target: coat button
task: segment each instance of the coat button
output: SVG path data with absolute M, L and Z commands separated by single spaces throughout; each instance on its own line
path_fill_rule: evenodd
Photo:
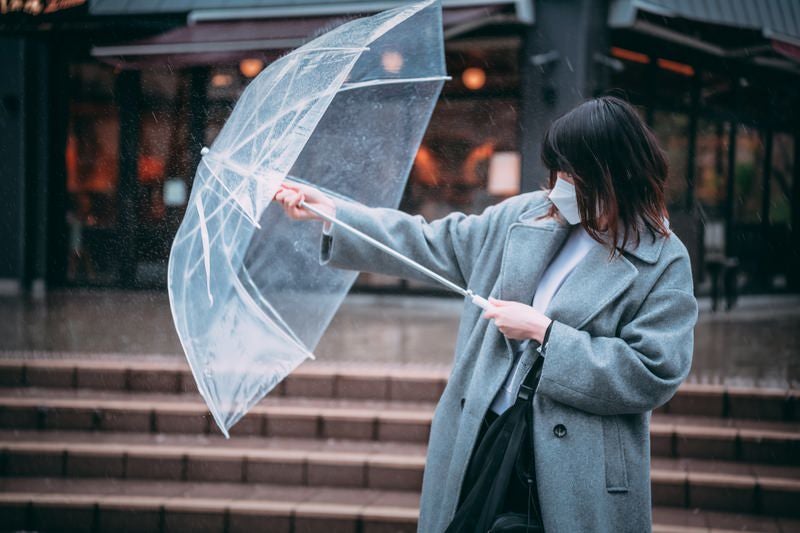
M 558 425 L 554 426 L 553 431 L 554 435 L 558 438 L 562 438 L 566 435 L 567 431 L 566 427 L 562 424 L 556 424 Z

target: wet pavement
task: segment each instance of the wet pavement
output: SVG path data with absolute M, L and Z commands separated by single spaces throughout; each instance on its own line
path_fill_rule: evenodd
M 14 297 L 0 297 L 0 353 L 24 351 L 30 357 L 84 356 L 105 358 L 150 357 L 183 357 L 173 326 L 166 292 L 79 291 L 51 291 L 44 299 L 36 300 Z M 708 299 L 700 299 L 701 313 L 696 330 L 694 364 L 688 381 L 697 383 L 786 388 L 800 388 L 800 295 L 742 297 L 733 311 L 712 313 Z M 451 362 L 461 306 L 460 299 L 353 294 L 347 298 L 315 352 L 320 362 L 355 362 L 447 365 Z

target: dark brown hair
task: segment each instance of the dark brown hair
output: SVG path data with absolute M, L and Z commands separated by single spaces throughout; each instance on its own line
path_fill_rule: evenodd
M 630 104 L 616 97 L 606 96 L 588 100 L 554 121 L 544 135 L 541 152 L 542 161 L 550 172 L 548 188 L 555 186 L 557 171 L 567 172 L 573 178 L 582 225 L 589 235 L 597 241 L 610 246 L 612 258 L 618 248 L 623 248 L 631 241 L 638 245 L 645 229 L 656 239 L 656 232 L 666 237 L 670 234 L 661 218 L 667 215 L 664 198 L 664 186 L 668 172 L 667 161 L 654 135 Z M 595 205 L 606 218 L 609 241 L 603 237 L 604 229 L 599 224 Z M 555 216 L 557 210 L 553 205 L 545 216 Z

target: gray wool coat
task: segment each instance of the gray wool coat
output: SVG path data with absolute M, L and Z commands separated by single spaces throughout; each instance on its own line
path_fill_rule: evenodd
M 672 396 L 689 372 L 693 350 L 693 330 L 698 315 L 687 249 L 674 234 L 654 239 L 645 233 L 639 247 L 627 246 L 623 254 L 610 261 L 606 247 L 594 247 L 563 283 L 544 314 L 554 320 L 533 405 L 535 465 L 545 530 L 549 532 L 645 532 L 651 530 L 649 413 Z M 432 222 L 391 209 L 369 208 L 336 199 L 338 218 L 484 297 L 530 303 L 541 274 L 569 233 L 569 225 L 552 218 L 534 220 L 552 205 L 544 190 L 515 196 L 477 215 L 454 213 Z M 452 370 L 432 422 L 421 497 L 418 532 L 440 533 L 454 516 L 465 471 L 485 413 L 514 361 L 512 346 L 491 321 L 481 318 L 482 310 L 465 299 Z M 421 279 L 418 273 L 335 226 L 329 236 L 322 237 L 321 262 L 337 267 Z M 530 343 L 522 355 L 527 365 L 534 359 L 536 343 Z

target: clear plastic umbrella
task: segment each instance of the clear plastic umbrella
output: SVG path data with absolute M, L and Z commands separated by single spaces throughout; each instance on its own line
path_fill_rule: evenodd
M 271 200 L 284 179 L 310 184 L 331 194 L 371 206 L 397 207 L 415 155 L 445 78 L 440 1 L 430 0 L 347 22 L 274 62 L 249 84 L 210 150 L 206 149 L 196 174 L 188 208 L 171 249 L 168 273 L 169 296 L 175 325 L 200 392 L 220 429 L 227 437 L 231 427 L 298 365 L 310 357 L 357 274 L 319 265 L 320 225 L 289 220 Z

